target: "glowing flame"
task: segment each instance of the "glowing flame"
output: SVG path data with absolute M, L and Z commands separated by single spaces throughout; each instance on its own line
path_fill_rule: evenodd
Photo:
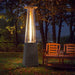
M 35 43 L 36 41 L 36 37 L 35 33 L 36 35 L 35 27 L 34 14 L 34 8 L 30 8 L 32 7 L 28 8 L 27 13 L 26 26 L 25 38 L 25 42 L 28 43 Z
M 30 18 L 29 22 L 30 20 L 29 25 L 29 37 L 30 39 L 29 40 L 31 43 L 32 39 L 32 24 L 31 15 L 31 11 L 30 13 L 30 17 L 29 20 Z

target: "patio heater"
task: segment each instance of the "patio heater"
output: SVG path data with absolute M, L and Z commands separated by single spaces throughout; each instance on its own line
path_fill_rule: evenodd
M 23 8 L 27 9 L 27 14 L 26 23 L 25 36 L 24 46 L 23 59 L 23 65 L 27 67 L 33 67 L 38 66 L 38 54 L 36 40 L 36 36 L 35 23 L 34 13 L 34 9 L 35 9 L 38 7 L 28 6 Z

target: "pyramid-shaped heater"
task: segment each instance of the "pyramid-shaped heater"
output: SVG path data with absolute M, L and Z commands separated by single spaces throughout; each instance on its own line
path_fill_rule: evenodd
M 34 13 L 34 9 L 38 8 L 36 7 L 28 6 L 24 8 L 27 9 L 27 14 L 26 23 L 25 36 L 24 48 L 23 57 L 23 65 L 27 67 L 34 66 L 32 67 L 37 66 L 38 66 L 38 54 L 36 42 L 36 35 L 35 24 L 35 20 L 34 15 L 35 17 Z

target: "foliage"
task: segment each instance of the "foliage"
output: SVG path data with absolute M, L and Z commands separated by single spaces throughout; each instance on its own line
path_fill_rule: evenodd
M 7 25 L 7 21 L 6 20 L 1 18 L 0 21 L 0 28 L 5 29 L 5 28 Z
M 13 34 L 14 29 L 15 31 L 15 26 L 9 27 L 11 26 L 7 26 L 6 29 L 9 29 L 7 30 L 11 33 L 9 34 Z
M 16 46 L 19 46 L 17 45 L 21 42 L 23 43 L 21 39 L 23 38 L 19 37 L 18 39 L 18 36 L 22 36 L 22 34 L 24 34 L 25 27 L 26 17 L 26 9 L 25 11 L 24 6 L 28 5 L 32 6 L 36 6 L 39 7 L 35 10 L 36 14 L 35 13 L 36 19 L 36 23 L 37 21 L 39 25 L 37 27 L 38 30 L 40 30 L 42 42 L 42 45 L 43 43 L 42 47 L 45 48 L 46 44 L 48 41 L 48 31 L 50 30 L 49 25 L 53 26 L 52 27 L 52 36 L 53 42 L 56 42 L 56 24 L 59 28 L 58 37 L 58 43 L 60 43 L 61 33 L 61 28 L 63 27 L 62 25 L 64 21 L 67 25 L 70 25 L 70 42 L 74 41 L 72 39 L 74 38 L 75 26 L 74 27 L 75 21 L 74 22 L 75 17 L 75 13 L 74 15 L 75 9 L 74 10 L 75 4 L 74 6 L 75 1 L 73 0 L 40 0 L 42 1 L 38 0 L 14 0 L 14 3 L 13 0 L 3 0 L 5 1 L 1 1 L 1 8 L 3 8 L 7 11 L 6 12 L 5 14 L 7 15 L 5 15 L 1 14 L 0 17 L 0 38 L 2 39 L 3 36 L 5 42 L 6 40 L 9 41 L 11 40 L 12 42 L 16 42 Z M 8 39 L 10 40 L 7 40 Z

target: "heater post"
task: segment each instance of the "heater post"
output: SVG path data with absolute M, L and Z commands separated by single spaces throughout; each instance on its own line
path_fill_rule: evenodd
M 34 13 L 34 9 L 36 9 L 36 7 L 31 6 L 33 7 L 29 6 L 24 8 L 27 9 L 27 13 L 26 24 L 25 37 L 24 49 L 23 56 L 23 65 L 27 67 L 33 67 L 38 66 L 38 54 L 36 40 L 36 32 L 35 28 L 36 30 L 35 26 L 35 22 Z
M 23 65 L 26 67 L 34 67 L 38 66 L 38 56 L 37 47 L 36 43 L 26 43 L 24 44 L 24 48 L 23 61 Z

